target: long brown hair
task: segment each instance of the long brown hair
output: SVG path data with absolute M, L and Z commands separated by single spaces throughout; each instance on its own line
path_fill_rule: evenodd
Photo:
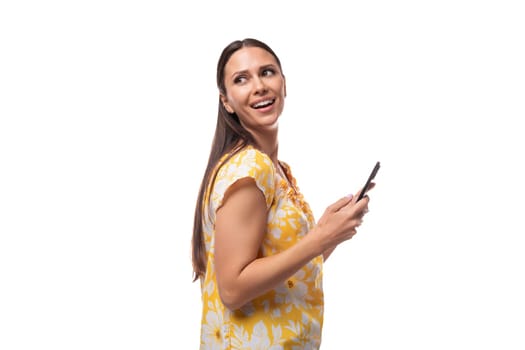
M 219 97 L 217 122 L 214 136 L 208 161 L 199 190 L 195 209 L 192 242 L 192 257 L 194 281 L 205 275 L 206 266 L 206 253 L 203 232 L 203 206 L 208 187 L 214 181 L 216 174 L 214 171 L 219 161 L 224 155 L 229 153 L 229 157 L 225 161 L 235 154 L 247 145 L 255 145 L 255 141 L 253 137 L 241 124 L 238 117 L 235 113 L 228 113 L 225 108 Z M 265 43 L 253 38 L 245 38 L 247 39 L 233 41 L 223 49 L 217 65 L 217 84 L 220 94 L 226 95 L 226 91 L 224 79 L 224 72 L 225 66 L 233 54 L 240 49 L 246 47 L 258 47 L 263 49 L 272 54 L 282 72 L 281 64 L 279 59 L 273 50 Z

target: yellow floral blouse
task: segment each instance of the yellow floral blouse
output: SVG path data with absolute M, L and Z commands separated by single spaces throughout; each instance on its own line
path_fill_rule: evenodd
M 316 257 L 287 280 L 272 290 L 258 297 L 237 310 L 230 310 L 223 305 L 219 296 L 214 268 L 214 231 L 215 213 L 221 202 L 228 187 L 241 178 L 252 177 L 258 187 L 265 196 L 268 209 L 267 231 L 262 248 L 263 255 L 268 256 L 279 253 L 298 242 L 314 226 L 314 219 L 310 208 L 301 195 L 288 165 L 280 162 L 292 186 L 278 174 L 272 162 L 268 156 L 252 147 L 246 147 L 230 159 L 218 170 L 209 203 L 206 199 L 204 218 L 204 233 L 207 256 L 207 267 L 205 276 L 201 278 L 202 304 L 201 337 L 200 349 L 215 349 L 220 350 L 233 349 L 260 350 L 295 349 L 299 350 L 316 349 L 320 347 L 323 318 L 322 256 Z

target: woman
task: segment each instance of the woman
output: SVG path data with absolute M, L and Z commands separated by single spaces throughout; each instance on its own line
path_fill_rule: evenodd
M 218 119 L 208 163 L 197 200 L 192 243 L 195 280 L 200 278 L 202 294 L 202 306 L 201 349 L 316 349 L 320 347 L 323 316 L 322 265 L 338 244 L 352 238 L 366 213 L 369 200 L 367 196 L 359 202 L 351 195 L 342 198 L 330 205 L 316 224 L 309 206 L 301 194 L 288 164 L 278 159 L 278 121 L 284 107 L 286 85 L 279 58 L 264 42 L 253 39 L 232 42 L 224 49 L 218 61 L 217 80 L 219 91 Z

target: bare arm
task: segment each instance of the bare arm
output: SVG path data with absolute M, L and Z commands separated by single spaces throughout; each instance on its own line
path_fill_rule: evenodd
M 238 181 L 230 187 L 223 202 L 223 206 L 217 210 L 215 232 L 215 265 L 220 296 L 224 304 L 231 309 L 237 309 L 254 298 L 266 292 L 285 280 L 292 275 L 309 261 L 322 252 L 314 237 L 307 236 L 289 249 L 273 256 L 265 257 L 258 257 L 267 226 L 267 210 L 264 197 L 251 178 L 247 178 Z
M 267 213 L 264 196 L 256 186 L 253 179 L 247 178 L 238 181 L 229 188 L 223 201 L 223 206 L 216 213 L 215 240 L 215 264 L 219 293 L 224 304 L 231 309 L 239 308 L 249 301 L 273 288 L 288 278 L 313 258 L 333 248 L 338 244 L 352 237 L 355 233 L 355 228 L 360 224 L 368 199 L 349 207 L 351 199 L 347 197 L 341 199 L 328 208 L 316 227 L 295 245 L 283 252 L 267 257 L 259 257 L 259 251 L 266 233 Z

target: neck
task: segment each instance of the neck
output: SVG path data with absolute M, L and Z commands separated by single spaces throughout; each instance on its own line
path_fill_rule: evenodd
M 270 132 L 262 134 L 258 133 L 259 134 L 254 135 L 256 141 L 259 146 L 260 150 L 267 154 L 276 165 L 278 162 L 278 133 L 276 128 Z

